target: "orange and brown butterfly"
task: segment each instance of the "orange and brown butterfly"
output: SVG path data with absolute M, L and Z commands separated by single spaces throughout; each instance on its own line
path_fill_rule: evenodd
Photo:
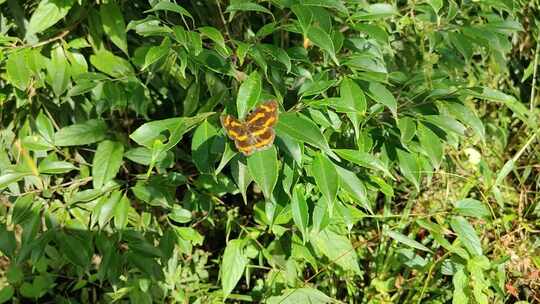
M 225 115 L 220 117 L 222 125 L 227 133 L 228 137 L 234 141 L 238 151 L 242 152 L 246 157 L 256 151 L 263 150 L 271 146 L 275 137 L 275 133 L 272 127 L 277 123 L 278 117 L 278 104 L 274 99 L 261 104 L 250 112 L 243 122 L 230 115 Z

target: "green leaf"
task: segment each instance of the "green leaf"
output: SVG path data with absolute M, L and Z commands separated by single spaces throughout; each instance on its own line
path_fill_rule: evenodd
M 163 151 L 168 150 L 173 147 L 182 139 L 183 135 L 214 113 L 202 113 L 192 117 L 179 117 L 153 121 L 145 123 L 130 134 L 130 138 L 138 144 L 151 149 L 153 146 L 155 140 L 164 139 L 164 137 L 161 133 L 165 131 L 169 131 L 171 135 L 170 135 L 169 140 Z
M 193 135 L 191 147 L 192 155 L 192 159 L 198 170 L 203 173 L 209 173 L 212 171 L 213 161 L 214 160 L 211 156 L 211 148 L 214 141 L 218 133 L 217 127 L 215 127 L 206 120 L 198 126 L 195 131 Z
M 12 221 L 15 225 L 20 224 L 30 219 L 32 215 L 32 208 L 35 197 L 33 194 L 27 194 L 17 198 L 14 203 L 12 214 Z
M 360 12 L 354 15 L 353 19 L 362 20 L 379 20 L 385 18 L 390 17 L 397 13 L 397 11 L 391 4 L 381 3 L 376 3 L 368 6 L 365 10 L 365 12 Z
M 236 102 L 237 106 L 238 116 L 242 120 L 245 116 L 258 102 L 261 94 L 262 88 L 261 78 L 257 71 L 253 71 L 249 76 L 241 85 L 238 94 Z
M 157 46 L 152 46 L 145 55 L 144 64 L 141 70 L 146 70 L 149 66 L 165 56 L 170 52 L 171 48 L 170 43 L 164 43 L 164 44 Z
M 316 304 L 339 303 L 326 295 L 322 292 L 316 289 L 312 288 L 299 288 L 295 289 L 287 289 L 283 290 L 281 296 L 275 296 L 269 297 L 266 303 L 271 304 L 296 304 L 303 303 Z
M 235 287 L 242 276 L 243 272 L 249 261 L 243 253 L 243 249 L 245 242 L 244 240 L 237 239 L 229 241 L 224 251 L 223 258 L 220 269 L 220 273 L 223 293 L 224 299 L 227 298 Z
M 327 203 L 329 208 L 329 213 L 331 217 L 333 213 L 333 208 L 336 198 L 339 187 L 339 178 L 335 167 L 333 163 L 320 152 L 315 155 L 315 156 L 311 165 L 311 173 L 314 178 L 319 191 L 321 192 Z
M 118 142 L 106 140 L 100 143 L 99 144 L 93 159 L 92 167 L 93 187 L 97 189 L 101 188 L 106 183 L 114 178 L 118 172 L 122 163 L 122 161 L 124 150 L 124 146 Z
M 464 96 L 472 96 L 480 99 L 484 99 L 489 101 L 500 102 L 506 106 L 516 114 L 523 122 L 527 123 L 529 116 L 529 112 L 527 108 L 519 101 L 514 97 L 506 94 L 498 90 L 493 89 L 486 87 L 480 87 L 476 88 L 464 90 Z
M 398 148 L 397 153 L 399 163 L 399 167 L 404 177 L 414 185 L 417 191 L 420 191 L 420 184 L 421 174 L 417 156 L 416 154 L 410 153 Z
M 92 216 L 94 222 L 97 215 L 97 221 L 100 227 L 104 227 L 112 218 L 115 212 L 116 206 L 121 200 L 122 196 L 122 192 L 118 190 L 114 190 L 109 197 L 102 197 L 99 202 L 94 209 Z
M 352 108 L 356 110 L 358 114 L 365 114 L 367 107 L 365 96 L 362 90 L 358 84 L 353 80 L 349 78 L 345 78 L 347 79 L 342 80 L 340 88 L 340 95 L 343 102 L 348 108 Z
M 7 172 L 1 175 L 0 176 L 0 190 L 2 190 L 7 187 L 11 184 L 16 182 L 22 179 L 26 176 L 33 175 L 29 172 Z
M 103 49 L 90 56 L 90 61 L 93 66 L 100 71 L 113 77 L 119 78 L 129 76 L 134 74 L 133 68 L 130 63 L 126 60 L 122 58 L 117 56 L 110 52 Z
M 430 161 L 434 168 L 438 169 L 442 160 L 443 156 L 443 146 L 441 141 L 437 135 L 428 127 L 420 123 L 418 124 L 417 133 L 421 146 L 426 153 L 430 160 Z
M 128 51 L 126 35 L 126 28 L 124 19 L 122 13 L 121 8 L 115 3 L 110 1 L 110 2 L 100 5 L 100 14 L 104 32 L 115 45 L 119 48 L 126 54 L 128 54 Z
M 327 153 L 333 154 L 325 138 L 318 127 L 313 121 L 302 115 L 294 112 L 289 112 L 281 114 L 275 129 L 278 135 L 283 134 L 293 139 L 310 144 L 321 149 Z
M 237 11 L 252 11 L 266 13 L 272 15 L 272 13 L 266 8 L 265 7 L 255 3 L 248 1 L 242 0 L 238 1 L 232 0 L 230 4 L 227 7 L 226 12 L 231 13 Z
M 400 136 L 402 143 L 407 143 L 411 141 L 416 133 L 416 125 L 415 121 L 410 117 L 407 116 L 399 118 L 398 123 L 398 127 L 400 131 Z
M 102 140 L 105 138 L 108 127 L 103 120 L 92 119 L 83 123 L 77 124 L 72 125 L 61 129 L 55 134 L 55 146 L 70 146 L 85 145 L 94 143 Z
M 464 271 L 462 266 L 454 275 L 452 279 L 453 284 L 454 288 L 452 300 L 452 304 L 470 303 L 468 293 L 469 285 L 469 281 L 467 276 Z
M 466 198 L 461 200 L 454 202 L 454 211 L 464 216 L 469 216 L 479 218 L 484 218 L 484 219 L 488 218 L 492 215 L 489 210 L 485 205 L 485 204 L 475 199 L 470 198 Z
M 5 303 L 11 299 L 12 299 L 13 296 L 15 291 L 14 288 L 10 285 L 5 285 L 0 291 L 0 303 Z
M 464 218 L 460 216 L 453 216 L 450 222 L 452 228 L 455 232 L 460 240 L 468 251 L 473 255 L 483 255 L 482 247 L 481 242 L 475 230 L 471 224 Z
M 334 149 L 333 151 L 337 153 L 341 157 L 351 162 L 363 167 L 381 171 L 387 176 L 393 178 L 386 164 L 374 156 L 368 153 L 357 150 L 347 149 Z
M 350 241 L 346 236 L 339 234 L 328 228 L 327 228 L 317 233 L 314 229 L 310 236 L 310 240 L 314 247 L 323 254 L 331 261 L 343 268 L 346 271 L 351 271 L 357 274 L 361 274 L 360 268 L 358 264 L 358 257 Z
M 304 242 L 308 241 L 307 240 L 307 230 L 309 223 L 309 211 L 308 206 L 306 200 L 304 196 L 304 188 L 305 186 L 301 184 L 297 184 L 294 189 L 292 198 L 291 203 L 291 209 L 294 223 L 298 227 L 302 234 Z
M 36 118 L 36 124 L 37 130 L 49 144 L 54 142 L 54 130 L 53 125 L 49 118 L 48 117 L 44 115 L 42 111 L 40 111 L 40 112 Z
M 185 9 L 181 6 L 175 3 L 173 3 L 167 0 L 162 0 L 152 7 L 152 9 L 145 11 L 145 13 L 162 10 L 167 11 L 175 12 L 187 17 L 193 19 L 193 16 Z
M 252 176 L 254 180 L 261 188 L 266 199 L 270 199 L 272 197 L 272 193 L 277 182 L 278 176 L 279 164 L 277 158 L 277 153 L 275 147 L 271 145 L 271 147 L 262 151 L 258 151 L 247 158 L 247 164 L 250 175 Z
M 307 35 L 308 39 L 314 43 L 317 46 L 327 52 L 335 63 L 339 66 L 339 62 L 336 56 L 335 51 L 335 47 L 332 39 L 329 34 L 319 27 L 311 26 L 308 30 Z
M 247 204 L 247 189 L 253 180 L 249 172 L 247 165 L 242 162 L 239 157 L 238 157 L 231 162 L 231 170 L 232 176 L 235 182 L 239 189 L 245 204 Z
M 65 233 L 61 233 L 56 235 L 56 239 L 60 248 L 59 247 L 61 253 L 66 256 L 67 259 L 76 265 L 80 266 L 84 268 L 90 263 L 91 255 L 89 247 L 86 242 L 77 236 L 72 236 Z
M 383 85 L 379 83 L 375 82 L 369 82 L 369 90 L 368 94 L 372 99 L 381 104 L 389 108 L 393 116 L 397 119 L 397 102 L 392 93 Z
M 30 19 L 27 29 L 26 38 L 34 34 L 39 33 L 47 29 L 65 17 L 73 5 L 75 1 L 73 0 L 41 0 L 38 6 L 35 10 Z
M 54 93 L 58 96 L 65 92 L 69 83 L 70 79 L 70 66 L 67 59 L 65 55 L 65 50 L 61 46 L 57 45 L 51 52 L 51 60 L 47 64 L 48 79 Z
M 74 166 L 74 165 L 68 162 L 62 161 L 47 161 L 43 160 L 39 165 L 38 169 L 41 175 L 42 174 L 59 174 L 66 173 L 70 171 L 78 169 Z
M 26 51 L 18 51 L 20 52 L 15 52 L 9 55 L 6 64 L 7 75 L 11 84 L 20 90 L 26 90 L 28 86 L 32 76 L 32 72 L 28 65 L 27 60 L 28 60 Z
M 367 197 L 367 190 L 363 182 L 358 178 L 356 174 L 348 170 L 336 165 L 336 169 L 340 179 L 340 184 L 341 188 L 345 191 L 351 196 L 355 203 L 360 205 L 365 208 L 370 212 L 373 213 Z
M 114 222 L 115 228 L 120 230 L 124 229 L 127 225 L 128 221 L 128 215 L 130 206 L 130 202 L 126 194 L 124 194 L 120 200 L 118 202 L 115 207 L 114 212 Z
M 192 219 L 192 213 L 188 210 L 181 207 L 177 205 L 173 206 L 172 210 L 168 215 L 169 218 L 174 221 L 180 223 L 187 223 L 191 221 Z
M 213 27 L 208 26 L 204 26 L 199 28 L 198 29 L 202 36 L 205 36 L 209 38 L 214 42 L 216 43 L 218 47 L 218 51 L 221 50 L 221 54 L 225 56 L 228 56 L 230 52 L 225 43 L 223 36 L 219 30 Z
M 407 236 L 395 231 L 389 230 L 388 230 L 384 233 L 388 236 L 397 241 L 413 248 L 428 252 L 433 253 L 432 250 L 431 250 L 422 244 L 412 239 Z

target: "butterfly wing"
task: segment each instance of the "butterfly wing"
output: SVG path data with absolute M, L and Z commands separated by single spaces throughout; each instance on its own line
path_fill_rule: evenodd
M 254 110 L 248 116 L 245 123 L 247 128 L 248 134 L 253 137 L 254 143 L 253 143 L 255 150 L 262 150 L 272 145 L 275 138 L 275 133 L 272 127 L 277 123 L 278 115 L 278 105 L 276 101 L 272 100 L 262 104 Z
M 239 121 L 235 118 L 230 115 L 220 116 L 221 123 L 227 134 L 229 138 L 233 140 L 235 143 L 236 148 L 246 156 L 252 154 L 255 149 L 254 144 L 255 140 L 253 138 L 248 132 L 246 124 Z

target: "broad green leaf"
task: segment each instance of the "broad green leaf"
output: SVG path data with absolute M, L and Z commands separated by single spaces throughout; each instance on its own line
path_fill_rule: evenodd
M 337 153 L 340 157 L 358 165 L 363 167 L 381 171 L 389 177 L 393 177 L 392 176 L 387 166 L 380 160 L 374 156 L 368 153 L 357 150 L 347 149 L 334 149 L 333 151 Z
M 279 164 L 277 158 L 277 153 L 275 147 L 271 145 L 271 147 L 262 151 L 258 151 L 247 158 L 247 164 L 250 175 L 261 189 L 266 199 L 271 199 L 274 188 L 277 182 L 278 176 Z
M 391 92 L 383 85 L 379 83 L 375 82 L 369 82 L 369 90 L 368 94 L 372 99 L 381 104 L 389 108 L 394 118 L 397 118 L 397 102 L 395 98 Z
M 14 287 L 8 284 L 9 285 L 6 285 L 0 289 L 0 303 L 5 303 L 9 301 L 13 296 L 15 292 L 15 291 Z
M 291 203 L 291 209 L 294 223 L 299 229 L 302 234 L 304 242 L 308 241 L 307 240 L 307 230 L 309 223 L 309 211 L 308 206 L 306 200 L 304 196 L 304 185 L 298 183 L 294 188 Z
M 193 135 L 191 147 L 192 155 L 192 159 L 198 170 L 203 173 L 210 173 L 212 170 L 214 160 L 211 156 L 211 148 L 214 140 L 218 134 L 218 130 L 211 124 L 206 120 L 198 126 L 195 131 Z
M 49 118 L 48 117 L 44 115 L 42 111 L 40 111 L 36 118 L 36 124 L 37 130 L 49 144 L 54 142 L 54 130 L 53 125 Z
M 345 78 L 347 79 L 342 80 L 340 88 L 340 95 L 343 102 L 348 108 L 353 108 L 360 114 L 365 114 L 367 107 L 365 96 L 362 90 L 358 84 L 353 80 L 349 78 Z
M 55 146 L 70 146 L 85 145 L 94 143 L 102 140 L 105 138 L 108 128 L 103 120 L 96 119 L 92 119 L 83 123 L 71 125 L 63 128 L 56 132 L 55 137 Z
M 128 215 L 130 206 L 130 202 L 126 194 L 124 194 L 120 200 L 118 202 L 115 207 L 114 212 L 114 222 L 115 228 L 120 230 L 124 229 L 127 225 L 128 221 Z
M 301 3 L 305 6 L 317 6 L 322 7 L 331 8 L 343 13 L 347 13 L 347 8 L 341 0 L 302 0 Z
M 412 239 L 407 236 L 400 233 L 396 231 L 391 230 L 387 230 L 385 234 L 395 240 L 408 246 L 424 251 L 432 253 L 432 250 L 431 250 L 422 244 Z
M 224 37 L 223 36 L 219 30 L 213 27 L 208 26 L 204 26 L 199 28 L 198 29 L 202 36 L 205 36 L 209 38 L 214 42 L 216 43 L 219 48 L 216 50 L 220 51 L 221 50 L 220 54 L 224 56 L 228 56 L 230 52 L 225 43 Z
M 214 113 L 202 113 L 192 117 L 180 117 L 161 120 L 157 120 L 145 123 L 130 134 L 130 138 L 138 144 L 151 149 L 155 140 L 160 139 L 164 140 L 166 138 L 160 133 L 167 131 L 171 134 L 165 148 L 167 150 L 173 147 L 181 140 L 183 135 Z
M 70 66 L 67 59 L 65 55 L 65 51 L 60 45 L 56 45 L 51 52 L 51 60 L 47 63 L 48 81 L 52 88 L 54 93 L 58 96 L 65 92 L 69 83 L 70 79 Z
M 399 165 L 400 170 L 405 178 L 414 185 L 417 191 L 420 191 L 420 185 L 421 173 L 417 155 L 413 153 L 410 153 L 398 148 L 397 153 Z
M 32 76 L 32 72 L 28 65 L 27 51 L 23 51 L 15 52 L 9 55 L 5 66 L 7 71 L 7 75 L 11 84 L 18 88 L 20 90 L 26 90 L 28 86 Z
M 129 76 L 134 74 L 133 68 L 130 63 L 126 60 L 122 58 L 117 56 L 110 52 L 103 49 L 90 56 L 90 61 L 93 66 L 100 71 L 109 75 L 113 77 L 119 78 Z
M 43 137 L 35 135 L 30 135 L 32 136 L 27 136 L 21 140 L 22 146 L 30 150 L 37 151 L 46 151 L 50 150 L 54 148 L 55 147 L 43 138 Z
M 167 0 L 162 0 L 153 6 L 152 9 L 145 11 L 145 13 L 162 10 L 167 11 L 175 12 L 187 17 L 193 19 L 193 16 L 185 9 L 181 6 L 175 3 L 171 2 Z
M 145 55 L 144 64 L 141 70 L 145 70 L 146 69 L 152 64 L 156 62 L 165 56 L 170 52 L 171 48 L 170 43 L 167 43 L 166 41 L 160 45 L 158 46 L 152 46 Z
M 187 223 L 191 221 L 192 219 L 192 215 L 190 211 L 181 207 L 177 205 L 173 206 L 172 210 L 168 215 L 169 218 L 174 221 L 180 223 Z
M 93 187 L 97 189 L 101 188 L 104 184 L 115 177 L 121 167 L 124 150 L 124 146 L 119 142 L 106 140 L 98 144 L 96 152 L 93 159 L 92 167 Z
M 453 216 L 450 222 L 452 228 L 457 235 L 459 239 L 463 244 L 468 251 L 473 255 L 483 255 L 482 247 L 481 242 L 473 226 L 464 218 L 460 216 Z
M 265 7 L 253 2 L 242 0 L 232 0 L 230 4 L 227 7 L 226 12 L 231 13 L 231 12 L 240 11 L 253 11 L 257 12 L 266 13 L 272 15 L 272 13 L 266 8 Z
M 443 146 L 439 138 L 433 131 L 423 124 L 418 124 L 417 133 L 422 149 L 425 151 L 430 160 L 430 161 L 434 168 L 438 169 L 442 160 L 443 156 Z
M 242 276 L 244 270 L 247 265 L 249 261 L 244 254 L 243 250 L 245 242 L 244 240 L 237 239 L 229 241 L 225 249 L 220 269 L 221 282 L 223 293 L 224 298 L 227 298 L 235 287 Z
M 26 221 L 30 219 L 32 215 L 32 207 L 34 202 L 35 196 L 32 194 L 27 194 L 17 198 L 14 203 L 12 211 L 12 222 L 16 225 L 21 224 Z
M 90 262 L 91 257 L 90 248 L 87 243 L 76 235 L 69 235 L 62 232 L 56 235 L 56 240 L 59 246 L 59 251 L 70 261 L 76 265 L 81 267 L 86 268 Z
M 453 275 L 452 281 L 454 288 L 452 302 L 454 304 L 469 303 L 468 291 L 469 289 L 469 281 L 467 276 L 464 271 L 463 266 Z
M 116 190 L 107 198 L 103 197 L 95 208 L 92 217 L 96 216 L 96 210 L 97 212 L 97 221 L 100 227 L 104 227 L 112 218 L 115 212 L 117 205 L 122 199 L 122 193 L 120 190 Z
M 404 117 L 400 117 L 398 121 L 398 127 L 400 131 L 400 137 L 403 144 L 407 143 L 411 141 L 416 133 L 416 125 L 415 121 L 410 117 L 406 116 Z
M 199 83 L 195 82 L 193 82 L 190 86 L 187 91 L 186 96 L 183 102 L 183 116 L 189 116 L 196 112 L 198 105 L 199 107 L 200 93 L 200 87 Z
M 488 208 L 482 202 L 475 199 L 469 198 L 465 198 L 454 202 L 454 211 L 464 216 L 469 216 L 479 218 L 485 218 L 483 219 L 490 218 L 491 214 Z
M 249 76 L 241 85 L 238 94 L 236 102 L 237 106 L 238 118 L 243 119 L 248 112 L 257 104 L 261 95 L 262 87 L 261 78 L 257 71 L 253 71 Z
M 116 3 L 112 2 L 108 2 L 100 5 L 100 14 L 104 32 L 111 41 L 126 54 L 128 54 L 128 49 L 126 35 L 126 28 L 125 23 L 121 9 Z
M 328 54 L 337 65 L 339 65 L 339 62 L 336 56 L 334 43 L 333 43 L 332 39 L 329 34 L 319 27 L 311 26 L 307 32 L 307 38 L 317 46 L 327 52 Z
M 326 256 L 331 261 L 343 268 L 346 271 L 351 271 L 357 274 L 361 274 L 360 268 L 358 264 L 358 257 L 350 241 L 346 236 L 339 234 L 328 228 L 327 228 L 317 233 L 314 229 L 310 236 L 310 241 L 316 249 Z
M 245 204 L 247 204 L 247 189 L 253 180 L 249 172 L 247 165 L 242 162 L 238 156 L 237 158 L 233 159 L 231 163 L 231 170 L 232 176 L 235 182 L 239 189 Z
M 326 295 L 322 292 L 316 289 L 307 287 L 308 288 L 287 289 L 283 290 L 281 296 L 273 296 L 267 299 L 266 303 L 271 304 L 298 304 L 302 303 L 317 304 L 340 303 L 338 301 L 334 300 Z
M 318 127 L 313 121 L 303 115 L 292 112 L 288 112 L 280 115 L 278 122 L 275 128 L 278 134 L 284 134 L 293 139 L 304 142 L 319 148 L 327 153 L 333 154 L 330 149 L 328 143 Z
M 339 187 L 339 177 L 337 173 L 336 169 L 333 163 L 320 152 L 315 155 L 315 156 L 311 165 L 311 173 L 314 178 L 319 191 L 320 191 L 328 204 L 329 208 L 329 213 L 331 217 L 333 213 L 333 208 L 336 198 Z
M 0 175 L 0 190 L 2 190 L 7 187 L 11 184 L 16 182 L 22 179 L 26 176 L 33 175 L 29 172 L 5 172 L 4 174 Z
M 74 166 L 74 165 L 68 162 L 64 161 L 49 161 L 43 160 L 39 165 L 38 169 L 41 175 L 42 174 L 59 174 L 66 173 L 70 171 L 78 169 Z
M 499 102 L 503 104 L 513 111 L 523 122 L 528 123 L 529 115 L 530 115 L 528 110 L 523 103 L 519 102 L 515 97 L 506 94 L 498 90 L 493 89 L 486 87 L 480 87 L 478 88 L 468 89 L 463 92 L 465 96 L 472 96 L 480 99 L 484 99 L 490 101 Z
M 363 182 L 358 178 L 356 174 L 340 166 L 336 165 L 336 169 L 340 179 L 340 187 L 350 195 L 354 201 L 354 203 L 358 204 L 365 208 L 371 213 L 373 213 L 367 197 L 367 190 Z
M 28 37 L 34 34 L 39 33 L 47 29 L 65 17 L 75 2 L 74 0 L 41 0 L 39 4 L 33 13 L 28 24 L 26 36 Z
M 381 20 L 379 19 L 390 17 L 397 13 L 397 11 L 391 4 L 381 3 L 376 3 L 368 6 L 365 10 L 365 12 L 360 12 L 354 15 L 353 18 L 359 20 Z
M 453 118 L 449 116 L 443 115 L 422 115 L 421 119 L 426 121 L 447 132 L 453 132 L 464 137 L 466 128 L 459 122 Z

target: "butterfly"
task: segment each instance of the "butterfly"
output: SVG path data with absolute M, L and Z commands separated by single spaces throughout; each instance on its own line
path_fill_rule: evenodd
M 276 123 L 278 119 L 278 104 L 274 99 L 261 104 L 250 112 L 243 122 L 230 115 L 225 115 L 220 117 L 221 123 L 229 138 L 234 141 L 237 149 L 247 157 L 256 151 L 263 150 L 271 146 L 275 138 L 275 134 L 273 127 Z

